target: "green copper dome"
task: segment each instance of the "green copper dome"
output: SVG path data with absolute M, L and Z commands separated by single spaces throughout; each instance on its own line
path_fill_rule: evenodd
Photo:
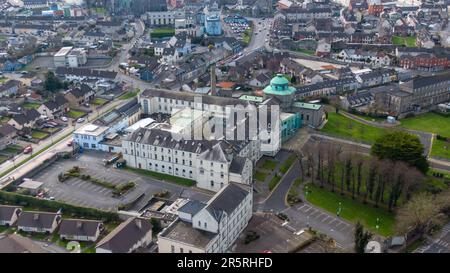
M 276 76 L 270 81 L 270 85 L 279 85 L 283 86 L 285 85 L 289 85 L 289 81 L 281 74 L 277 74 L 277 76 Z
M 289 87 L 289 82 L 282 74 L 278 74 L 270 81 L 270 85 L 268 86 L 263 90 L 265 94 L 278 95 L 290 95 L 292 94 L 297 90 L 293 87 Z

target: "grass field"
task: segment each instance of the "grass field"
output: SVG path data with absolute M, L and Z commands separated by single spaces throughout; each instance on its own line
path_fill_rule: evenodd
M 196 185 L 196 181 L 189 179 L 170 175 L 146 170 L 133 168 L 129 167 L 125 167 L 125 169 L 136 173 L 139 174 L 147 176 L 154 177 L 154 178 L 166 181 L 171 182 L 185 186 L 191 187 Z
M 450 117 L 446 117 L 435 113 L 430 112 L 414 117 L 401 120 L 401 127 L 408 129 L 438 134 L 448 138 L 450 138 Z M 434 139 L 432 148 L 431 155 L 450 159 L 450 143 L 443 140 Z
M 40 103 L 32 102 L 25 102 L 23 105 L 24 108 L 29 109 L 36 109 L 41 105 Z
M 282 177 L 277 175 L 275 175 L 269 182 L 268 186 L 270 191 L 272 191 L 280 181 Z
M 267 174 L 263 172 L 257 170 L 254 174 L 254 178 L 259 181 L 262 182 L 264 182 L 267 176 Z
M 23 149 L 24 148 L 18 145 L 11 145 L 7 147 L 3 150 L 3 152 L 11 154 L 16 154 L 20 153 Z
M 313 55 L 313 56 L 315 55 L 315 51 L 314 50 L 302 49 L 296 49 L 297 52 L 302 53 L 308 55 Z
M 361 140 L 369 143 L 373 143 L 377 138 L 384 134 L 385 130 L 375 127 L 371 126 L 355 121 L 344 116 L 333 112 L 329 112 L 328 115 L 328 121 L 321 131 L 328 134 L 339 137 L 347 138 L 355 140 Z
M 45 138 L 49 136 L 49 134 L 41 131 L 32 131 L 31 136 L 36 139 L 39 139 L 40 140 Z
M 134 97 L 137 96 L 138 92 L 134 91 L 132 92 L 128 92 L 119 97 L 120 100 L 126 100 Z
M 393 36 L 392 39 L 392 43 L 395 45 L 404 45 L 408 47 L 416 47 L 416 37 L 407 37 Z
M 263 164 L 261 167 L 264 169 L 269 170 L 274 170 L 277 164 L 277 162 L 276 161 L 267 159 Z
M 100 98 L 95 98 L 92 103 L 92 104 L 97 105 L 102 105 L 106 103 L 107 101 L 106 99 Z
M 382 209 L 363 204 L 350 198 L 344 197 L 339 194 L 328 191 L 312 184 L 308 184 L 308 194 L 305 193 L 306 199 L 314 205 L 322 208 L 333 214 L 336 214 L 339 208 L 339 203 L 341 203 L 341 208 L 340 217 L 341 217 L 351 222 L 355 223 L 359 221 L 368 229 L 383 236 L 389 236 L 393 234 L 393 229 L 395 222 L 395 215 Z M 377 219 L 379 217 L 379 230 L 376 229 Z
M 245 45 L 248 45 L 250 43 L 252 36 L 253 31 L 253 27 L 254 26 L 250 25 L 250 28 L 245 30 L 242 37 L 243 40 L 242 40 Z
M 73 109 L 68 112 L 67 113 L 67 117 L 75 119 L 79 118 L 85 115 L 86 113 L 81 111 L 75 110 L 74 111 Z
M 175 35 L 175 29 L 173 28 L 156 28 L 151 31 L 151 35 L 150 33 L 151 38 L 160 38 L 171 37 Z

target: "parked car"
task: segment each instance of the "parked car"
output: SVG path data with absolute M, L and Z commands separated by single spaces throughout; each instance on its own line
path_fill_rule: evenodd
M 63 116 L 64 117 L 59 118 L 62 120 L 60 121 L 67 122 L 68 120 L 68 118 Z
M 73 140 L 70 140 L 67 144 L 68 148 L 69 147 L 73 146 Z
M 33 150 L 31 146 L 28 146 L 24 148 L 23 152 L 24 154 L 28 154 L 32 152 Z
M 77 122 L 79 123 L 83 123 L 85 120 L 85 118 L 78 118 Z

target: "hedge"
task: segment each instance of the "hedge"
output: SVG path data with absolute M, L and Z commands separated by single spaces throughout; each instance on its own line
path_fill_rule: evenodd
M 0 191 L 0 203 L 5 204 L 15 205 L 27 207 L 36 207 L 43 210 L 43 211 L 47 210 L 53 212 L 55 212 L 61 209 L 64 214 L 72 215 L 76 217 L 84 217 L 89 219 L 102 220 L 105 222 L 109 222 L 120 221 L 118 213 L 103 211 L 91 208 L 81 207 L 68 204 L 58 201 L 52 201 L 19 194 L 10 192 Z

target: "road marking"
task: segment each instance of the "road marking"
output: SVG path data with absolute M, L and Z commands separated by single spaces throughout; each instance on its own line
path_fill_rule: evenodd
M 325 216 L 325 218 L 320 221 L 322 222 L 326 222 L 326 220 L 330 218 L 330 216 L 326 214 L 324 214 Z

